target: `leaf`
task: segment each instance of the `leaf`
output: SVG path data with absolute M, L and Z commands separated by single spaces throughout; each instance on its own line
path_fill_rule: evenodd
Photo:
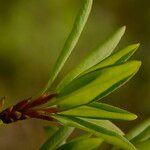
M 100 144 L 104 141 L 99 138 L 81 138 L 83 139 L 74 140 L 63 145 L 59 148 L 57 149 L 60 150 L 92 150 L 100 146 Z
M 133 143 L 135 144 L 138 143 L 145 141 L 149 139 L 150 139 L 150 119 L 149 119 L 145 121 L 133 129 L 126 135 L 127 139 L 128 139 Z
M 44 143 L 40 149 L 41 150 L 54 150 L 60 146 L 60 145 L 64 143 L 65 140 L 69 137 L 72 132 L 73 132 L 74 128 L 70 127 L 69 127 L 61 126 L 63 127 L 59 127 L 61 128 L 53 135 Z
M 103 120 L 97 119 L 99 120 L 95 119 L 93 119 L 81 118 L 89 122 L 93 123 L 97 125 L 99 125 L 107 129 L 108 130 L 110 130 L 117 133 L 118 134 L 124 136 L 125 134 L 124 135 L 123 131 L 110 121 L 108 120 Z
M 56 62 L 51 72 L 51 75 L 48 83 L 46 87 L 43 92 L 43 93 L 49 90 L 50 87 L 53 82 L 64 65 L 66 61 L 70 55 L 77 43 L 83 29 L 86 23 L 91 10 L 92 5 L 93 1 L 94 0 L 84 0 L 84 1 L 83 5 L 78 14 L 75 21 L 71 32 L 65 43 L 65 44 Z
M 86 119 L 75 117 L 69 117 L 57 115 L 57 116 L 54 117 L 62 123 L 69 126 L 73 126 L 80 129 L 87 131 L 94 134 L 95 135 L 103 139 L 110 144 L 118 146 L 121 148 L 129 150 L 135 150 L 135 147 L 125 138 L 119 133 L 113 130 L 109 127 L 106 128 L 106 121 L 104 124 L 104 121 L 99 122 L 99 125 L 98 122 L 99 121 L 93 122 L 92 123 L 93 119 Z
M 109 56 L 113 51 L 118 44 L 125 31 L 125 27 L 123 27 L 119 29 L 102 44 L 98 45 L 83 61 L 64 78 L 59 85 L 58 84 L 57 91 L 63 90 L 62 89 L 73 80 L 76 78 L 82 73 L 93 66 L 97 64 Z
M 51 135 L 57 131 L 58 129 L 58 127 L 56 125 L 55 127 L 53 126 L 47 125 L 49 126 L 45 126 L 43 127 L 45 132 L 49 135 L 50 134 Z
M 115 107 L 102 103 L 93 102 L 93 103 L 83 106 L 82 106 L 68 110 L 64 111 L 63 111 L 59 114 L 70 116 L 81 117 L 97 119 L 109 119 L 126 120 L 133 120 L 137 118 L 137 116 L 133 114 L 119 108 Z
M 149 119 L 145 121 L 139 125 L 138 125 L 134 128 L 127 134 L 126 133 L 125 137 L 138 148 L 138 150 L 147 150 L 147 149 L 150 145 L 150 119 Z M 117 147 L 113 147 L 113 149 L 111 150 L 119 150 L 119 148 Z
M 86 71 L 81 74 L 82 75 L 92 71 L 94 71 L 98 69 L 106 67 L 111 65 L 124 63 L 125 62 L 135 53 L 138 48 L 139 48 L 140 44 L 132 44 L 134 45 L 130 45 L 123 49 L 115 53 L 104 60 L 98 64 L 92 67 Z
M 89 138 L 94 134 L 88 133 L 87 132 L 85 133 L 80 134 L 80 137 L 77 133 L 76 137 L 75 137 L 68 142 L 73 142 L 79 140 L 86 139 L 84 138 Z
M 81 74 L 78 78 L 90 72 L 96 71 L 94 70 L 102 69 L 102 68 L 110 66 L 116 64 L 122 63 L 129 59 L 136 50 L 138 49 L 139 45 L 140 44 L 135 44 L 131 45 L 118 52 L 107 58 L 98 64 L 89 69 Z M 75 89 L 76 86 L 73 85 L 71 88 L 68 86 L 64 87 L 60 92 L 61 94 L 62 92 L 64 96 L 65 93 L 64 91 L 67 91 L 68 94 L 70 90 L 71 89 Z M 78 84 L 79 84 L 78 89 L 80 86 L 80 84 L 79 83 L 82 82 L 84 81 L 80 81 L 77 83 L 76 82 L 76 80 L 74 80 L 76 84 L 77 84 Z M 92 80 L 94 78 L 94 73 L 93 74 L 91 73 L 91 75 L 93 78 L 90 79 Z M 80 79 L 86 80 L 85 76 L 84 78 L 82 78 Z
M 140 150 L 149 150 L 150 146 L 150 138 L 149 140 L 142 142 L 136 145 L 137 149 Z
M 102 69 L 98 70 L 95 71 L 87 74 L 72 82 L 66 89 L 59 93 L 60 95 L 60 99 L 58 96 L 57 103 L 58 101 L 58 106 L 61 110 L 68 109 L 82 105 L 89 103 L 93 101 L 98 100 L 109 94 L 124 84 L 138 71 L 141 64 L 141 62 L 137 61 L 132 61 L 127 63 Z M 64 92 L 65 94 L 66 95 L 62 96 Z M 73 91 L 72 89 L 73 87 Z
M 73 121 L 70 120 L 70 118 L 79 118 L 83 120 L 85 120 L 91 123 L 95 124 L 104 128 L 108 130 L 110 130 L 117 133 L 118 134 L 123 136 L 124 134 L 116 125 L 111 122 L 107 120 L 102 120 L 98 119 L 100 120 L 94 119 L 90 119 L 78 117 L 72 117 L 61 115 L 56 114 L 58 115 L 53 115 L 53 117 L 57 119 L 59 121 L 63 123 L 65 123 L 65 125 L 71 126 L 71 125 L 75 126 L 74 125 Z

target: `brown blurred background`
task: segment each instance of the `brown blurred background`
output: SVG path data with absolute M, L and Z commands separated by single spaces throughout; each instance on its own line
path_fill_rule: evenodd
M 50 70 L 56 59 L 70 31 L 77 12 L 81 5 L 82 0 L 29 0 L 0 0 L 0 97 L 6 96 L 6 100 L 5 107 L 9 106 L 25 98 L 36 95 L 46 83 L 49 77 Z M 135 55 L 134 58 L 142 60 L 143 64 L 141 70 L 135 78 L 119 90 L 104 99 L 105 102 L 128 110 L 138 115 L 139 117 L 136 121 L 116 123 L 125 131 L 129 130 L 132 126 L 150 116 L 150 8 L 149 10 L 150 1 L 146 0 L 114 0 L 116 1 L 108 0 L 94 0 L 93 8 L 90 17 L 78 44 L 57 80 L 58 83 L 62 77 L 87 54 L 92 48 L 120 26 L 125 25 L 128 27 L 125 35 L 117 49 L 122 48 L 128 44 L 140 42 L 141 46 L 139 50 Z M 50 123 L 34 120 L 30 120 L 17 123 L 6 126 L 1 126 L 0 133 L 0 150 L 37 150 L 42 142 L 46 139 L 47 135 L 44 133 L 43 124 L 48 124 Z

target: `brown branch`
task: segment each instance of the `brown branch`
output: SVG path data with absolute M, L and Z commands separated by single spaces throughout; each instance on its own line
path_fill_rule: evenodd
M 45 120 L 52 121 L 53 119 L 50 115 L 58 112 L 59 111 L 58 109 L 53 107 L 47 108 L 34 108 L 37 106 L 41 106 L 41 105 L 46 103 L 52 99 L 53 98 L 57 96 L 57 94 L 46 94 L 32 101 L 31 102 L 31 98 L 29 98 L 20 102 L 17 104 L 6 109 L 0 113 L 0 118 L 3 122 L 4 123 L 8 124 L 9 123 L 15 122 L 21 120 L 29 119 L 31 118 L 35 118 Z

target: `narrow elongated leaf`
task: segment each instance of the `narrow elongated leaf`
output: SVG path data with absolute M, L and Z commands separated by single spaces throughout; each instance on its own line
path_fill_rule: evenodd
M 111 65 L 123 63 L 126 61 L 135 53 L 138 48 L 140 44 L 135 44 L 128 46 L 125 48 L 115 53 L 98 64 L 92 67 L 86 71 L 82 74 L 80 75 L 82 75 L 95 70 L 106 67 Z
M 139 125 L 129 132 L 126 136 L 131 142 L 135 144 L 138 143 L 145 141 L 149 139 L 150 139 L 150 119 L 149 119 L 145 121 Z
M 66 125 L 73 126 L 84 130 L 90 132 L 103 139 L 107 142 L 114 145 L 119 146 L 121 148 L 128 150 L 135 150 L 135 147 L 125 138 L 120 134 L 119 134 L 113 130 L 110 129 L 112 128 L 106 128 L 106 122 L 105 124 L 101 123 L 101 124 L 97 122 L 92 122 L 93 119 L 85 119 L 76 117 L 56 116 L 54 117 L 59 120 L 61 122 Z
M 126 120 L 133 120 L 137 118 L 137 116 L 133 114 L 119 108 L 115 107 L 102 103 L 93 102 L 93 103 L 83 106 L 82 106 L 65 111 L 63 111 L 59 114 L 70 116 L 83 117 L 87 118 L 102 119 L 109 119 Z
M 58 86 L 57 90 L 60 91 L 62 89 L 69 83 L 74 79 L 80 75 L 82 73 L 93 66 L 97 64 L 109 56 L 113 51 L 118 44 L 125 31 L 125 27 L 123 27 L 118 30 L 111 36 L 102 44 L 98 45 L 82 62 L 66 76 Z
M 88 133 L 83 133 L 85 134 L 80 134 L 80 137 L 79 135 L 75 135 L 77 136 L 75 137 L 69 141 L 67 142 L 72 142 L 80 140 L 87 138 L 92 138 L 90 137 L 94 134 Z
M 50 126 L 45 126 L 43 127 L 46 134 L 47 133 L 49 135 L 51 135 L 55 133 L 57 130 L 58 132 L 58 127 L 56 125 L 55 127 L 53 126 L 48 125 Z
M 140 150 L 149 150 L 150 146 L 150 139 L 148 140 L 147 140 L 136 145 L 137 149 Z
M 126 133 L 125 137 L 138 148 L 138 150 L 147 150 L 149 149 L 146 149 L 150 147 L 150 119 L 149 119 L 145 121 L 139 125 L 138 125 L 134 128 L 127 134 Z M 112 150 L 119 150 L 119 148 L 117 147 L 113 147 Z
M 145 141 L 148 139 L 150 139 L 150 126 L 148 127 L 142 132 L 137 136 L 130 141 L 133 143 L 137 143 Z
M 90 101 L 98 100 L 107 95 L 125 83 L 137 72 L 141 64 L 141 62 L 137 61 L 133 61 L 120 65 L 114 66 L 102 69 L 103 70 L 97 70 L 82 77 L 78 79 L 71 84 L 69 86 L 66 90 L 62 92 L 62 94 L 63 96 L 63 93 L 67 93 L 66 95 L 59 98 L 58 99 L 58 104 L 57 104 L 60 109 L 70 109 L 70 108 L 85 104 L 92 102 Z M 68 95 L 67 90 L 70 92 L 71 90 L 72 92 L 72 87 L 77 89 L 69 94 Z M 80 88 L 78 88 L 79 84 L 77 83 L 81 83 Z M 94 80 L 93 78 L 94 75 Z
M 139 46 L 139 44 L 134 44 L 132 45 L 131 45 L 118 52 L 107 58 L 98 64 L 92 67 L 86 71 L 81 74 L 80 76 L 82 76 L 90 72 L 92 72 L 99 69 L 109 66 L 116 64 L 119 64 L 124 62 L 129 59 L 138 48 Z M 90 80 L 89 81 L 93 80 L 94 76 L 95 78 L 95 73 L 91 73 L 90 76 L 89 78 L 89 76 L 85 78 L 86 77 L 82 78 L 81 79 L 83 79 L 79 81 L 78 82 L 75 80 L 74 80 L 76 84 L 77 85 L 78 83 L 78 86 L 75 86 L 73 84 L 69 84 L 73 86 L 70 88 L 69 86 L 64 87 L 60 92 L 61 94 L 62 92 L 64 96 L 66 90 L 68 94 L 71 88 L 73 90 L 76 88 L 76 89 L 80 87 L 81 83 L 83 83 L 83 82 L 82 80 L 83 80 L 86 81 L 85 84 L 88 83 L 87 78 L 92 79 Z
M 57 60 L 55 65 L 54 66 L 52 70 L 50 79 L 46 87 L 43 92 L 43 93 L 48 90 L 53 82 L 64 65 L 66 61 L 70 55 L 72 51 L 76 45 L 80 36 L 81 33 L 86 23 L 91 10 L 92 5 L 93 1 L 94 0 L 84 0 L 84 1 L 83 5 L 76 18 L 74 25 L 70 34 Z
M 45 142 L 40 149 L 41 150 L 55 150 L 61 145 L 65 142 L 65 141 L 70 135 L 73 131 L 75 129 L 72 127 L 66 127 L 62 126 L 57 132 L 56 130 L 56 133 Z
M 108 130 L 110 130 L 117 133 L 118 134 L 124 136 L 125 135 L 123 131 L 110 121 L 108 120 L 93 119 L 87 118 L 81 118 L 84 120 L 97 125 L 105 128 Z M 80 118 L 82 117 L 77 117 Z
M 63 123 L 65 123 L 65 125 L 71 126 L 73 122 L 71 120 L 69 121 L 70 118 L 78 118 L 89 122 L 95 124 L 108 130 L 110 130 L 118 134 L 124 136 L 122 135 L 126 135 L 120 130 L 122 129 L 120 129 L 114 124 L 108 120 L 102 120 L 98 119 L 100 120 L 95 119 L 91 119 L 78 117 L 72 117 L 61 115 L 54 115 L 54 119 L 55 118 L 59 121 Z
M 92 150 L 99 147 L 100 145 L 100 144 L 104 141 L 99 138 L 83 138 L 81 139 L 72 141 L 72 142 L 67 143 L 63 145 L 59 148 L 57 149 L 60 150 Z

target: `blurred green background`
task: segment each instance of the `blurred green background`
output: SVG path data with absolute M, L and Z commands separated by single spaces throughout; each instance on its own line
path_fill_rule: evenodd
M 5 108 L 25 98 L 36 95 L 46 83 L 49 77 L 50 71 L 71 29 L 73 22 L 82 2 L 81 0 L 29 0 L 0 0 L 0 97 L 6 96 Z M 143 64 L 141 70 L 135 78 L 119 90 L 115 92 L 103 100 L 107 103 L 126 109 L 138 115 L 139 117 L 136 121 L 130 122 L 124 122 L 118 123 L 123 130 L 126 131 L 136 124 L 150 115 L 150 8 L 149 10 L 150 1 L 146 0 L 114 0 L 116 1 L 108 0 L 94 0 L 93 8 L 90 17 L 78 44 L 57 80 L 56 83 L 60 81 L 67 72 L 74 66 L 100 42 L 104 40 L 107 36 L 119 27 L 123 25 L 127 25 L 127 30 L 125 35 L 117 49 L 122 48 L 128 44 L 140 42 L 141 46 L 139 50 L 134 57 L 138 59 L 142 60 Z M 45 140 L 47 136 L 44 132 L 43 128 L 43 124 L 48 124 L 50 123 L 33 120 L 28 120 L 6 126 L 2 126 L 0 130 L 0 150 L 37 150 L 40 144 Z

